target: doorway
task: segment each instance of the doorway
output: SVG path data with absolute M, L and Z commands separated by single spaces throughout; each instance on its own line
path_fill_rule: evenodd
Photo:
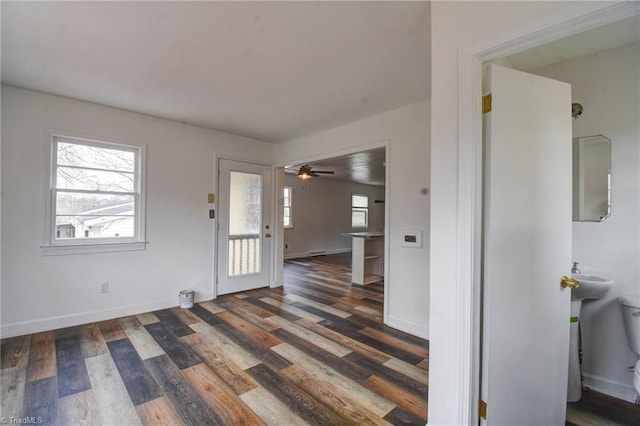
M 478 399 L 480 359 L 479 323 L 480 315 L 480 282 L 481 262 L 480 247 L 475 243 L 482 239 L 478 221 L 481 216 L 480 199 L 483 191 L 478 179 L 482 174 L 481 155 L 482 127 L 480 118 L 481 92 L 480 87 L 482 64 L 551 41 L 556 40 L 639 13 L 634 5 L 628 4 L 601 6 L 596 10 L 577 7 L 561 19 L 548 18 L 535 20 L 525 31 L 521 28 L 504 32 L 493 37 L 484 44 L 478 44 L 462 50 L 460 57 L 459 92 L 460 110 L 458 124 L 459 143 L 458 160 L 458 199 L 473 201 L 461 204 L 458 211 L 457 226 L 460 237 L 457 247 L 461 279 L 457 288 L 457 294 L 463 295 L 455 304 L 455 314 L 463 317 L 453 334 L 460 355 L 451 353 L 455 357 L 454 364 L 464 371 L 472 369 L 468 383 L 462 378 L 458 386 L 464 388 L 455 404 L 459 418 L 474 425 L 478 420 Z
M 638 74 L 640 45 L 640 15 L 630 17 L 545 45 L 507 57 L 510 67 L 548 78 L 572 84 L 574 214 L 572 228 L 572 261 L 579 262 L 576 272 L 611 275 L 615 282 L 606 293 L 581 300 L 582 296 L 576 294 L 571 326 L 573 332 L 570 382 L 568 388 L 567 421 L 581 425 L 587 417 L 594 423 L 614 420 L 616 414 L 620 415 L 625 404 L 631 405 L 636 396 L 627 366 L 635 364 L 636 355 L 629 349 L 624 333 L 619 297 L 637 293 L 640 276 L 636 261 L 640 256 L 640 213 L 638 201 L 640 197 L 640 150 L 637 118 L 639 114 L 637 91 L 630 93 L 630 88 L 640 87 Z M 603 410 L 599 413 L 586 411 L 588 407 L 602 406 L 606 400 L 616 401 L 617 410 Z M 566 45 L 572 46 L 571 55 L 564 54 Z M 592 188 L 583 193 L 585 186 Z
M 271 273 L 271 237 L 273 230 L 271 202 L 272 198 L 272 168 L 268 166 L 224 159 L 219 159 L 219 187 L 220 201 L 218 243 L 218 265 L 217 296 L 269 286 Z
M 482 188 L 480 184 L 482 155 L 481 86 L 482 64 L 535 46 L 630 16 L 637 13 L 637 6 L 629 3 L 589 4 L 580 2 L 566 7 L 561 14 L 538 14 L 535 18 L 501 31 L 456 45 L 443 41 L 434 44 L 438 49 L 438 53 L 448 51 L 458 62 L 448 61 L 436 70 L 453 72 L 439 74 L 435 81 L 440 84 L 434 94 L 433 103 L 443 103 L 440 113 L 432 113 L 434 130 L 433 169 L 433 205 L 440 205 L 432 211 L 432 221 L 442 221 L 443 232 L 432 232 L 432 309 L 437 307 L 433 300 L 452 301 L 444 308 L 431 313 L 432 349 L 432 397 L 439 402 L 430 413 L 430 420 L 437 423 L 476 424 L 478 420 L 479 372 L 479 287 L 481 268 L 480 242 L 482 238 L 480 226 Z M 449 88 L 458 88 L 457 96 L 449 92 Z M 447 120 L 445 114 L 451 114 L 452 120 Z M 450 280 L 446 273 L 455 274 Z M 454 237 L 458 238 L 452 243 L 448 240 Z M 455 46 L 456 52 L 448 49 Z
M 384 234 L 387 221 L 386 188 L 386 164 L 388 147 L 384 145 L 341 153 L 335 156 L 300 160 L 285 166 L 281 175 L 277 182 L 278 191 L 282 194 L 282 204 L 277 207 L 278 225 L 283 227 L 277 255 L 281 256 L 275 267 L 282 267 L 285 262 L 294 262 L 298 259 L 314 257 L 319 261 L 321 256 L 336 262 L 349 269 L 350 274 L 352 239 L 348 234 L 354 232 L 373 232 Z M 381 270 L 387 270 L 386 259 L 380 257 L 378 261 Z M 313 175 L 309 178 L 300 175 L 310 169 Z M 379 280 L 379 284 L 384 286 L 386 296 L 386 282 Z M 386 304 L 384 310 L 386 316 Z

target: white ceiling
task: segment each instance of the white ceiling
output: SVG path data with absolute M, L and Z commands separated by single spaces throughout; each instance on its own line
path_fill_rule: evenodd
M 430 78 L 429 7 L 428 2 L 46 2 L 40 3 L 2 1 L 2 83 L 57 94 L 185 122 L 267 141 L 281 142 L 351 122 L 391 109 L 428 98 Z M 640 40 L 640 18 L 632 17 L 508 57 L 515 69 L 530 70 Z M 321 177 L 384 185 L 384 149 L 310 163 L 317 170 L 335 170 L 336 174 Z
M 272 142 L 281 142 L 347 123 L 428 98 L 430 77 L 429 6 L 426 2 L 31 2 L 2 1 L 2 83 L 112 106 L 216 129 Z

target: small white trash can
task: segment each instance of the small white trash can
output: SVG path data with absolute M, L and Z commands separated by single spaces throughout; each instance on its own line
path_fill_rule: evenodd
M 182 309 L 188 309 L 193 307 L 194 301 L 194 297 L 195 293 L 194 290 L 182 290 L 179 294 L 179 307 Z

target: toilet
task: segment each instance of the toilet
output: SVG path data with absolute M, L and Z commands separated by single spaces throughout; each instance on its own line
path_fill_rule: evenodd
M 626 297 L 620 297 L 618 300 L 621 305 L 624 325 L 629 346 L 632 351 L 640 357 L 640 296 L 628 296 Z M 633 385 L 638 395 L 637 401 L 640 401 L 640 358 L 635 364 L 633 380 Z

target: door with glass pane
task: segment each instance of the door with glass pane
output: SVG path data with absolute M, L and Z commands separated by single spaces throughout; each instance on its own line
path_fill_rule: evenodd
M 217 271 L 218 277 L 217 294 L 220 295 L 269 286 L 270 280 L 270 262 L 272 225 L 271 220 L 271 167 L 267 166 L 221 159 L 219 163 L 219 173 L 218 264 Z

